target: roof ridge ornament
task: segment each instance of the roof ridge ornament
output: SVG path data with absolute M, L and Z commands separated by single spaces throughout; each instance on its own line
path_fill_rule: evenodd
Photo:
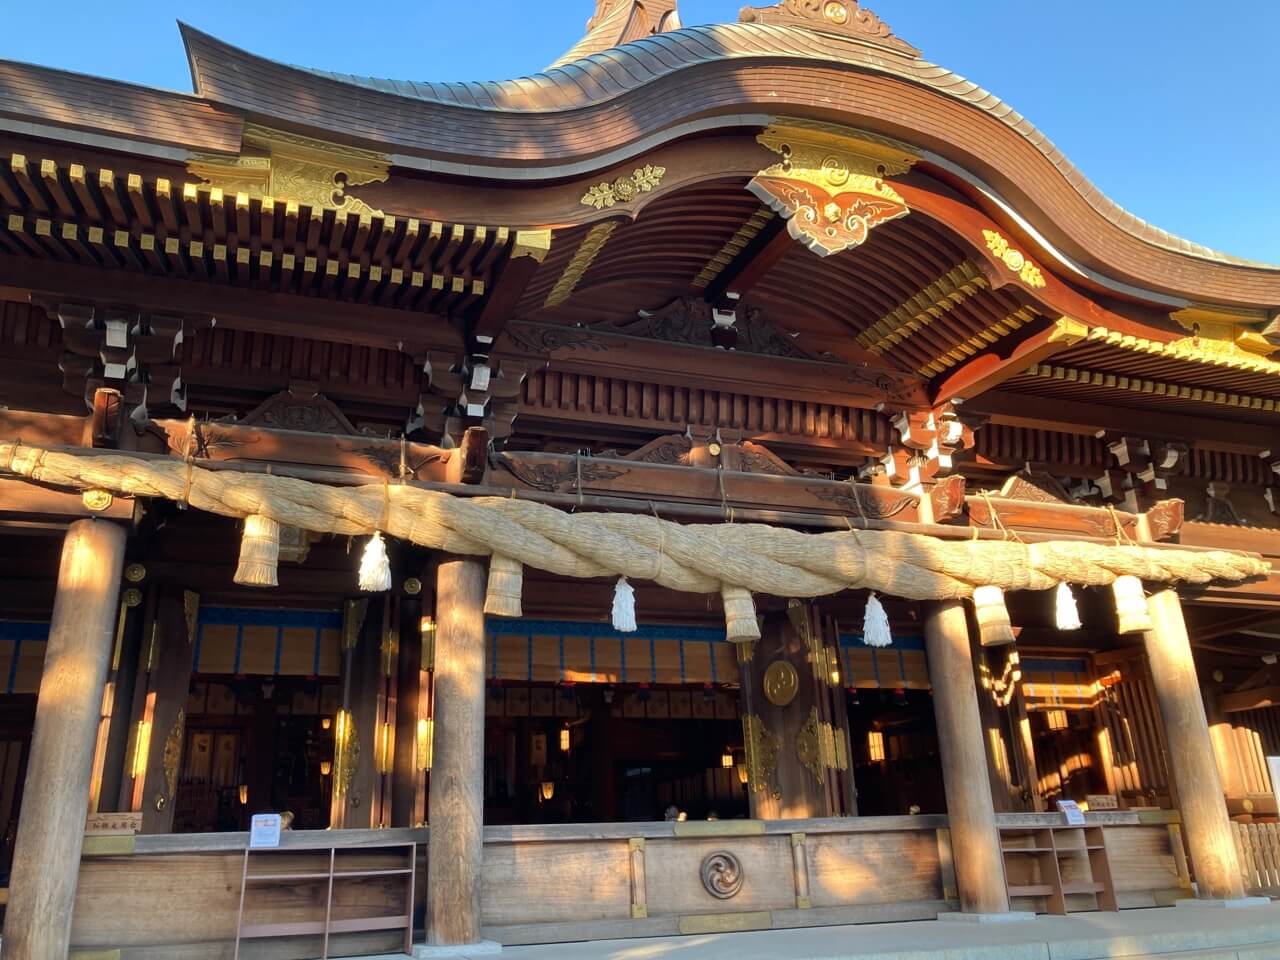
M 894 35 L 892 29 L 874 12 L 860 6 L 859 0 L 785 0 L 770 7 L 743 7 L 738 18 L 743 23 L 756 23 L 807 28 L 815 31 L 849 37 L 882 46 L 916 57 L 920 56 L 920 51 Z
M 677 7 L 678 0 L 597 0 L 595 13 L 586 23 L 586 33 L 578 43 L 547 68 L 552 69 L 612 48 L 661 33 L 680 29 L 682 25 Z

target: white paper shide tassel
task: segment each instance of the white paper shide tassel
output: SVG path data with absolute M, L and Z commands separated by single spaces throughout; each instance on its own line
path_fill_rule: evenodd
M 1080 619 L 1076 599 L 1069 584 L 1061 582 L 1056 589 L 1056 626 L 1059 631 L 1073 631 L 1081 629 L 1083 625 Z
M 635 612 L 635 593 L 625 576 L 621 576 L 616 583 L 612 607 L 612 624 L 615 629 L 621 632 L 635 632 L 637 628 Z
M 1142 582 L 1137 577 L 1126 575 L 1117 578 L 1112 586 L 1119 633 L 1124 634 L 1150 631 L 1152 627 L 1146 598 Z
M 392 584 L 390 564 L 384 540 L 380 532 L 375 532 L 367 543 L 361 559 L 359 574 L 359 588 L 365 592 L 384 592 L 390 590 Z
M 863 638 L 866 645 L 879 648 L 887 647 L 892 644 L 892 638 L 889 621 L 887 614 L 877 595 L 873 592 L 869 596 L 865 609 L 863 627 Z

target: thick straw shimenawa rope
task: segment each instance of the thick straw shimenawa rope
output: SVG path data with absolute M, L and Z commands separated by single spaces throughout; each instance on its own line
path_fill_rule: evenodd
M 1011 590 L 1049 590 L 1062 582 L 1101 587 L 1124 575 L 1159 583 L 1236 582 L 1268 574 L 1271 567 L 1257 556 L 1225 551 L 1196 552 L 1079 542 L 951 541 L 902 532 L 868 530 L 811 534 L 760 524 L 685 525 L 641 515 L 566 512 L 534 502 L 503 498 L 464 498 L 408 486 L 332 487 L 287 477 L 190 469 L 185 463 L 144 460 L 123 455 L 74 455 L 0 442 L 0 459 L 12 472 L 54 486 L 104 489 L 123 495 L 188 501 L 192 508 L 236 518 L 259 515 L 305 530 L 357 536 L 377 531 L 433 549 L 478 556 L 499 555 L 524 565 L 575 578 L 622 576 L 638 580 L 652 579 L 671 590 L 741 597 L 741 591 L 793 597 L 816 597 L 855 587 L 912 600 L 966 598 L 984 584 Z

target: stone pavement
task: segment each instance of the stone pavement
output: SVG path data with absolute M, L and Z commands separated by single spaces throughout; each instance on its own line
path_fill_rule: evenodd
M 813 928 L 695 936 L 506 947 L 498 956 L 503 960 L 846 960 L 1101 960 L 1105 958 L 1176 960 L 1280 960 L 1280 903 L 1236 909 L 1170 908 L 1075 914 L 1065 917 L 1044 916 L 1014 924 L 968 924 L 924 922 Z

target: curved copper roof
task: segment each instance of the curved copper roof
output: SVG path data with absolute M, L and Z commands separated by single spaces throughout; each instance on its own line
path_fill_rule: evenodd
M 802 68 L 886 77 L 907 82 L 995 119 L 1044 156 L 1060 176 L 1058 184 L 1040 183 L 1041 189 L 1068 189 L 1103 218 L 1141 243 L 1211 262 L 1280 273 L 1280 268 L 1225 254 L 1176 236 L 1137 218 L 1106 197 L 1030 122 L 997 97 L 945 68 L 884 47 L 801 28 L 757 23 L 738 23 L 684 28 L 654 35 L 528 76 L 508 81 L 450 83 L 385 80 L 289 67 L 248 54 L 189 27 L 183 27 L 197 93 L 213 101 L 376 142 L 391 143 L 409 152 L 532 165 L 569 162 L 599 154 L 694 116 L 805 105 L 838 113 L 844 103 L 866 109 L 865 99 L 841 96 L 839 87 L 824 88 L 823 73 L 796 73 Z M 938 128 L 922 131 L 978 154 L 993 153 L 989 145 L 973 145 L 973 132 L 957 129 L 952 137 Z M 715 74 L 728 82 L 680 77 L 678 85 L 663 83 L 692 70 Z M 745 85 L 746 70 L 766 83 L 768 94 Z M 1015 169 L 1000 171 L 1015 183 L 1033 177 Z M 910 139 L 911 128 L 892 131 Z

